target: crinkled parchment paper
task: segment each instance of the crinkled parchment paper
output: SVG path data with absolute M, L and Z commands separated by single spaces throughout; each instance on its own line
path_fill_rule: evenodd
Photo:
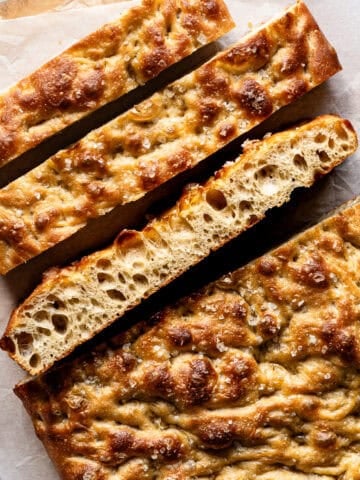
M 29 17 L 0 21 L 0 89 L 4 89 L 83 36 L 107 21 L 115 19 L 123 9 L 134 2 L 108 3 L 112 0 L 103 0 L 109 5 L 89 6 L 102 2 L 95 0 L 74 0 L 70 1 L 48 0 L 49 5 L 55 6 L 56 12 Z M 268 121 L 266 125 L 270 132 L 282 125 L 323 113 L 338 113 L 350 119 L 358 131 L 360 131 L 360 31 L 357 20 L 360 14 L 359 0 L 307 0 L 308 5 L 328 37 L 337 49 L 344 71 L 319 88 Z M 23 372 L 0 351 L 0 480 L 54 480 L 58 478 L 41 444 L 36 438 L 28 417 L 21 404 L 13 394 L 12 389 L 16 382 L 24 377 Z M 315 221 L 323 214 L 348 199 L 360 194 L 360 153 L 357 153 L 326 179 L 317 190 L 311 192 L 301 204 L 294 207 L 297 223 L 302 226 Z M 239 28 L 226 37 L 222 44 L 235 41 L 252 26 L 265 21 L 288 5 L 290 0 L 227 0 Z M 4 330 L 10 312 L 16 301 L 6 280 L 0 280 L 0 331 Z M 28 15 L 31 0 L 21 0 L 24 5 L 23 14 Z M 65 6 L 64 11 L 60 7 L 60 2 Z

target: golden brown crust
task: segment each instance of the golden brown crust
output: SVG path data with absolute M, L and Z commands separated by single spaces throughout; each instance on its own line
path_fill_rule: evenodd
M 336 54 L 323 35 L 304 4 L 299 2 L 280 17 L 247 36 L 236 45 L 218 55 L 211 61 L 111 122 L 90 134 L 70 149 L 60 152 L 38 167 L 0 191 L 0 256 L 3 260 L 0 269 L 3 274 L 68 237 L 84 226 L 89 219 L 103 214 L 118 205 L 134 201 L 180 172 L 189 168 L 262 121 L 272 113 L 310 90 L 340 69 Z
M 226 164 L 219 172 L 204 185 L 194 185 L 183 194 L 175 206 L 153 220 L 141 231 L 122 231 L 110 247 L 96 252 L 65 268 L 50 270 L 42 282 L 34 291 L 13 313 L 0 345 L 17 362 L 31 374 L 37 374 L 49 368 L 57 360 L 64 357 L 78 345 L 91 338 L 126 312 L 227 242 L 261 220 L 269 209 L 287 202 L 294 188 L 309 186 L 317 179 L 339 164 L 357 148 L 357 137 L 350 123 L 336 116 L 324 115 L 299 127 L 278 133 L 261 141 L 246 144 L 244 152 L 235 162 Z
M 200 478 L 223 479 L 358 479 L 360 468 L 359 434 L 360 354 L 359 308 L 360 288 L 360 198 L 354 204 L 264 256 L 154 316 L 151 321 L 143 322 L 98 346 L 91 352 L 15 389 L 32 418 L 37 434 L 45 445 L 64 480 L 91 478 L 109 480 L 115 473 L 120 479 L 152 478 L 180 480 Z
M 112 101 L 158 75 L 161 71 L 185 57 L 208 42 L 215 40 L 234 26 L 226 6 L 222 0 L 213 0 L 205 2 L 197 0 L 191 3 L 183 0 L 143 0 L 142 4 L 129 9 L 118 21 L 108 24 L 86 37 L 21 81 L 0 96 L 0 167 L 91 112 Z

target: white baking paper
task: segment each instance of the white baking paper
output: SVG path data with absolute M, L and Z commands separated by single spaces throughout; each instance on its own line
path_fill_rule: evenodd
M 313 92 L 307 95 L 294 105 L 278 114 L 266 124 L 270 130 L 277 129 L 282 125 L 323 113 L 337 113 L 351 120 L 356 129 L 360 132 L 360 31 L 357 20 L 360 14 L 360 3 L 356 0 L 308 0 L 307 3 L 325 33 L 337 49 L 344 71 Z M 115 19 L 131 2 L 120 3 L 65 11 L 25 18 L 0 22 L 0 90 L 7 87 L 80 38 L 105 22 Z M 15 383 L 24 377 L 23 372 L 0 351 L 0 480 L 56 480 L 58 477 L 41 444 L 36 438 L 30 421 L 20 402 L 11 391 Z M 346 200 L 360 194 L 360 155 L 358 152 L 328 177 L 310 199 L 295 208 L 298 225 L 316 221 L 322 215 Z M 226 0 L 238 25 L 237 30 L 226 36 L 223 45 L 235 41 L 250 28 L 278 13 L 289 4 L 289 0 Z M 18 300 L 16 290 L 9 280 L 1 279 L 0 284 L 0 331 L 4 330 L 11 310 Z M 83 4 L 87 1 L 92 4 L 97 0 L 75 0 Z
M 104 5 L 114 3 L 118 3 L 127 0 L 40 0 L 0 0 L 0 19 L 11 19 L 28 16 L 32 16 L 44 13 L 58 11 L 72 10 L 80 8 L 87 8 L 93 6 Z

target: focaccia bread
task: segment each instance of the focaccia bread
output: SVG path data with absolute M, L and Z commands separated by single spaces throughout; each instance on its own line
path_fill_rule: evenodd
M 209 62 L 108 124 L 94 131 L 70 149 L 62 151 L 38 167 L 0 191 L 0 273 L 3 274 L 68 237 L 86 225 L 88 219 L 102 215 L 119 205 L 134 201 L 182 171 L 192 167 L 240 135 L 248 131 L 271 114 L 321 83 L 340 69 L 336 54 L 323 35 L 304 4 L 299 1 L 281 16 L 258 29 L 234 46 L 219 54 Z
M 14 311 L 0 345 L 26 370 L 34 375 L 48 368 L 57 360 L 65 356 L 77 346 L 109 325 L 128 310 L 184 272 L 209 254 L 262 219 L 267 210 L 286 202 L 295 188 L 310 185 L 318 178 L 343 161 L 357 146 L 356 134 L 348 121 L 335 116 L 322 116 L 300 127 L 276 134 L 259 142 L 250 143 L 237 161 L 228 164 L 203 186 L 196 185 L 189 188 L 174 207 L 149 223 L 141 232 L 126 230 L 122 231 L 112 246 L 92 254 L 67 268 L 49 270 L 43 281 L 27 299 Z
M 183 0 L 143 0 L 141 4 L 130 9 L 115 22 L 107 24 L 95 32 L 86 37 L 21 81 L 0 96 L 0 167 L 100 107 L 116 99 L 157 76 L 161 71 L 190 54 L 207 43 L 215 40 L 232 28 L 234 24 L 223 0 L 213 0 L 209 1 L 195 0 L 191 2 Z
M 196 480 L 360 480 L 360 324 L 360 198 L 354 204 L 266 255 L 159 313 L 152 318 L 108 340 L 85 355 L 17 387 L 16 391 L 31 416 L 37 434 L 45 445 L 63 480 L 91 479 L 96 480 Z

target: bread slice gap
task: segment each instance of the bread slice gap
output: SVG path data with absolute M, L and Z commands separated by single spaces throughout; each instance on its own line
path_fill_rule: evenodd
M 47 373 L 19 385 L 15 389 L 32 419 L 36 433 L 47 449 L 63 480 L 89 477 L 110 480 L 115 476 L 123 480 L 160 478 L 177 480 L 201 478 L 271 479 L 302 480 L 306 478 L 326 479 L 341 476 L 354 480 L 360 470 L 360 448 L 357 440 L 360 430 L 358 410 L 360 355 L 359 307 L 360 289 L 360 197 L 329 218 L 235 272 L 226 275 L 197 292 L 164 309 L 154 316 L 97 345 L 94 349 Z
M 283 106 L 289 104 L 333 75 L 341 69 L 335 52 L 322 33 L 304 3 L 300 1 L 288 9 L 283 14 L 252 32 L 237 43 L 202 66 L 99 129 L 95 130 L 69 149 L 63 150 L 0 191 L 0 273 L 3 274 L 52 247 L 84 227 L 90 219 L 101 216 L 117 207 L 137 200 L 178 174 L 193 167 L 261 122 Z
M 245 145 L 244 153 L 234 162 L 230 162 L 204 185 L 191 185 L 173 208 L 149 222 L 142 231 L 123 230 L 111 246 L 88 256 L 68 267 L 50 270 L 45 276 L 43 281 L 34 291 L 13 313 L 1 343 L 2 348 L 29 373 L 36 374 L 43 371 L 109 325 L 128 311 L 230 240 L 260 221 L 268 210 L 286 203 L 295 188 L 308 186 L 339 164 L 357 149 L 357 137 L 349 121 L 336 116 L 326 115 L 300 126 Z

